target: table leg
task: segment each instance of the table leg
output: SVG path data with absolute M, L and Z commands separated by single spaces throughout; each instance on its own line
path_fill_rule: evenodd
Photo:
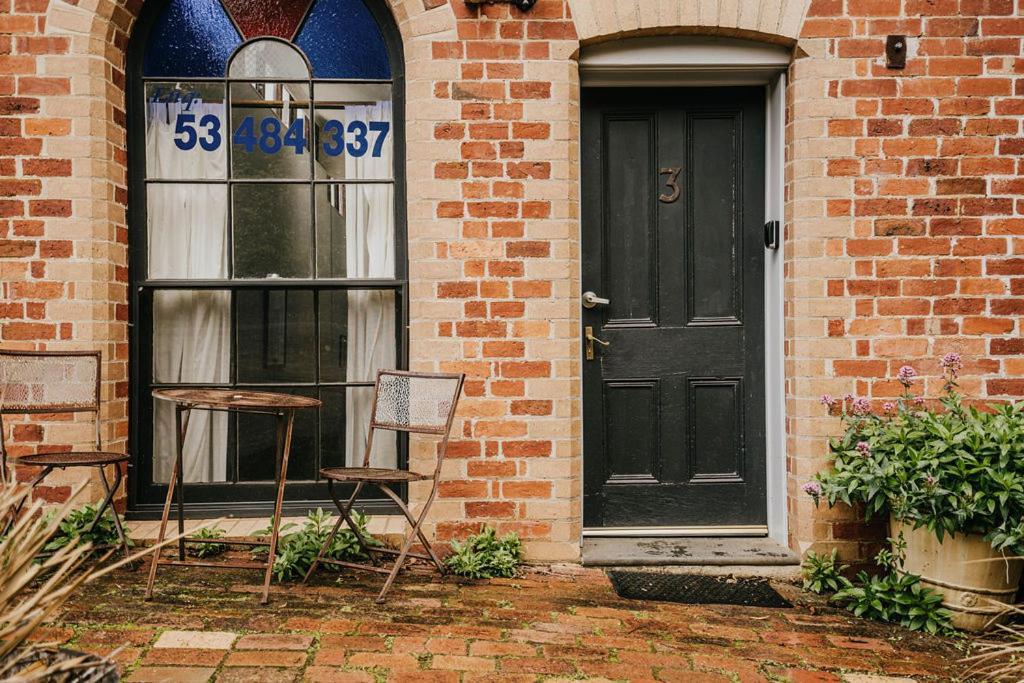
M 174 465 L 170 479 L 163 509 L 156 547 L 153 552 L 150 567 L 146 591 L 144 597 L 145 601 L 151 599 L 163 542 L 166 536 L 166 529 L 178 479 L 182 476 L 181 470 L 183 446 L 188 425 L 189 410 L 183 410 L 181 406 L 175 405 L 175 419 L 176 453 Z
M 184 494 L 185 484 L 184 479 L 183 456 L 187 425 L 190 409 L 179 406 L 176 411 L 176 425 L 179 429 L 179 437 L 176 452 L 176 464 L 179 474 L 179 480 L 177 488 L 177 515 L 179 540 L 178 541 L 179 560 L 185 560 L 184 519 Z
M 275 462 L 279 464 L 276 474 L 277 484 L 277 494 L 273 519 L 273 527 L 269 547 L 261 604 L 266 604 L 269 600 L 269 589 L 276 553 L 280 527 L 288 463 L 292 438 L 294 419 L 294 410 L 286 410 L 278 416 L 278 434 L 281 434 L 283 424 L 283 438 L 279 438 Z

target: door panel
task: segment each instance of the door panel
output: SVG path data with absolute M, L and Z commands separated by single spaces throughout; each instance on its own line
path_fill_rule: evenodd
M 590 89 L 583 94 L 583 288 L 611 301 L 583 312 L 583 324 L 611 346 L 595 345 L 594 360 L 584 360 L 585 527 L 763 525 L 766 519 L 764 410 L 764 258 L 762 232 L 764 213 L 764 94 L 761 88 L 677 88 L 673 89 Z

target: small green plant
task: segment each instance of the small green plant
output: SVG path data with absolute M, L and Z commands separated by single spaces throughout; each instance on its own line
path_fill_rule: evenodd
M 330 513 L 319 508 L 308 513 L 305 523 L 300 529 L 294 522 L 281 526 L 273 573 L 278 582 L 303 578 L 315 560 L 321 547 L 328 537 L 333 527 L 333 519 Z M 331 545 L 325 554 L 325 558 L 346 561 L 358 561 L 368 559 L 361 549 L 354 533 L 343 526 L 335 536 Z M 363 537 L 371 547 L 383 544 L 368 534 L 367 527 L 370 518 L 354 510 L 352 518 Z M 253 550 L 254 556 L 265 555 L 269 550 L 264 547 Z M 272 532 L 272 523 L 258 534 L 268 537 Z M 321 564 L 322 567 L 332 570 L 338 569 L 331 564 Z
M 522 558 L 522 546 L 519 538 L 514 532 L 498 538 L 495 529 L 486 526 L 480 533 L 469 537 L 464 542 L 452 541 L 452 553 L 445 561 L 446 566 L 457 575 L 473 578 L 492 578 L 496 577 L 511 578 L 516 575 Z
M 850 581 L 843 576 L 842 572 L 848 569 L 847 565 L 840 564 L 838 560 L 838 550 L 834 548 L 831 554 L 818 556 L 814 551 L 808 551 L 802 564 L 803 588 L 816 594 L 833 593 L 851 586 Z
M 875 556 L 875 563 L 882 571 L 881 575 L 871 576 L 862 570 L 854 581 L 835 593 L 831 599 L 838 604 L 843 605 L 856 616 L 897 623 L 911 630 L 921 630 L 933 634 L 951 634 L 955 632 L 950 622 L 951 613 L 943 607 L 941 594 L 921 584 L 920 576 L 903 571 L 906 544 L 901 533 L 900 538 L 890 539 L 890 549 L 884 549 Z
M 79 539 L 84 542 L 91 542 L 95 548 L 100 549 L 118 544 L 119 539 L 114 521 L 111 515 L 116 513 L 110 510 L 100 519 L 92 531 L 88 529 L 96 519 L 99 507 L 91 505 L 85 505 L 77 509 L 70 511 L 60 523 L 56 532 L 44 547 L 42 552 L 53 552 L 70 544 L 75 540 Z M 128 545 L 133 546 L 132 542 L 128 538 Z
M 189 555 L 200 559 L 218 556 L 224 553 L 228 547 L 226 544 L 216 543 L 188 542 L 186 546 L 186 550 Z M 190 536 L 194 538 L 219 539 L 223 537 L 225 530 L 219 527 L 205 527 Z

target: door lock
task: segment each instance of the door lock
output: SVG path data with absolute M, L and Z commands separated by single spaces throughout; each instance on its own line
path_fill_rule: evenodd
M 585 291 L 582 296 L 582 304 L 584 308 L 591 309 L 599 305 L 607 305 L 611 303 L 609 299 L 599 297 L 592 291 Z
M 605 347 L 609 347 L 610 343 L 594 336 L 592 326 L 585 326 L 585 354 L 586 360 L 594 360 L 595 356 L 594 344 L 595 342 Z

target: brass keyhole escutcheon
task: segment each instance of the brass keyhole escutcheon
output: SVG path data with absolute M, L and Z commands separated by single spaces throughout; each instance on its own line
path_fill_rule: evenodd
M 610 342 L 602 340 L 594 336 L 592 326 L 585 326 L 585 354 L 586 360 L 594 360 L 595 356 L 594 344 L 596 343 L 606 347 L 610 347 Z

